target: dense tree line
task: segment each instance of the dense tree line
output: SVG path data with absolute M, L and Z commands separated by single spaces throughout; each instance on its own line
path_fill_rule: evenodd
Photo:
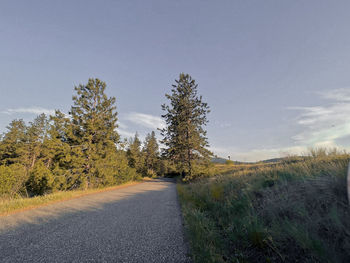
M 202 102 L 202 98 L 197 96 L 197 86 L 189 75 L 182 74 L 173 86 L 172 94 L 165 96 L 171 101 L 171 105 L 162 105 L 166 112 L 163 116 L 168 126 L 160 131 L 164 138 L 161 142 L 164 147 L 161 152 L 154 130 L 148 134 L 142 144 L 137 133 L 127 141 L 121 141 L 117 131 L 118 123 L 115 98 L 107 96 L 105 92 L 106 84 L 98 79 L 90 79 L 86 85 L 80 85 L 74 88 L 73 104 L 67 115 L 58 110 L 52 116 L 40 115 L 27 124 L 21 119 L 14 120 L 8 125 L 7 130 L 0 138 L 0 195 L 12 196 L 21 195 L 27 196 L 40 195 L 58 190 L 86 189 L 118 184 L 131 180 L 135 180 L 143 176 L 161 176 L 167 174 L 181 174 L 189 179 L 204 172 L 197 167 L 207 167 L 210 153 L 206 148 L 208 144 L 205 131 L 202 126 L 207 123 L 206 115 L 209 111 L 207 104 Z
M 57 110 L 53 116 L 40 115 L 27 125 L 22 119 L 13 121 L 7 126 L 7 131 L 2 137 L 0 143 L 0 194 L 5 195 L 38 195 L 57 190 L 83 189 L 117 184 L 136 179 L 143 175 L 159 175 L 158 162 L 160 162 L 158 146 L 154 132 L 147 136 L 143 149 L 139 151 L 135 145 L 142 142 L 136 141 L 127 146 L 120 141 L 120 137 L 116 130 L 117 126 L 117 115 L 114 97 L 109 98 L 105 93 L 106 84 L 98 79 L 90 79 L 87 84 L 75 87 L 75 94 L 73 98 L 73 104 L 68 116 Z

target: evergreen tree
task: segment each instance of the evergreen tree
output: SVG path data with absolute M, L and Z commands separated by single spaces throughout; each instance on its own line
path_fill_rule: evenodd
M 44 149 L 43 145 L 47 138 L 48 120 L 45 114 L 42 114 L 35 118 L 33 122 L 30 122 L 26 132 L 26 149 L 24 157 L 25 163 L 28 169 L 32 169 L 40 156 L 45 156 Z
M 26 143 L 26 131 L 27 127 L 22 119 L 18 120 L 13 120 L 7 127 L 8 131 L 3 136 L 2 140 L 0 144 L 0 160 L 1 164 L 6 165 L 10 165 L 16 163 L 24 163 L 22 158 L 24 150 Z
M 0 136 L 0 195 L 6 195 L 25 194 L 38 195 L 53 191 L 57 189 L 64 190 L 82 187 L 96 187 L 121 183 L 132 180 L 137 180 L 144 166 L 140 140 L 136 137 L 131 152 L 136 153 L 134 160 L 130 161 L 125 150 L 126 142 L 120 144 L 117 129 L 117 116 L 114 97 L 108 97 L 105 93 L 106 84 L 98 79 L 89 79 L 88 84 L 75 87 L 76 95 L 72 97 L 74 102 L 70 112 L 70 118 L 58 110 L 48 119 L 44 114 L 40 115 L 32 122 L 26 125 L 23 120 L 13 120 L 8 127 L 8 132 Z M 132 163 L 133 168 L 128 165 Z
M 153 172 L 154 174 L 157 171 L 159 162 L 159 148 L 157 140 L 155 136 L 155 132 L 153 131 L 149 134 L 147 134 L 145 141 L 143 150 L 144 154 L 145 162 L 145 167 L 149 173 Z
M 71 162 L 72 158 L 71 148 L 69 144 L 69 136 L 71 129 L 71 123 L 68 117 L 57 109 L 54 116 L 50 116 L 50 124 L 48 130 L 48 135 L 49 139 L 44 143 L 45 154 L 44 159 L 47 167 L 51 169 L 54 177 L 54 188 L 56 189 L 65 190 L 70 188 L 75 181 L 75 179 L 71 172 L 72 164 Z
M 166 123 L 166 127 L 160 130 L 163 137 L 162 143 L 166 146 L 163 152 L 164 156 L 175 163 L 182 174 L 186 176 L 186 179 L 190 179 L 194 176 L 193 171 L 193 163 L 199 160 L 207 160 L 212 153 L 206 148 L 209 146 L 204 127 L 208 122 L 206 114 L 210 112 L 208 104 L 202 101 L 202 96 L 197 95 L 197 85 L 190 75 L 181 73 L 178 80 L 175 80 L 176 84 L 172 85 L 171 94 L 166 94 L 166 98 L 170 101 L 170 105 L 163 104 L 162 109 L 166 113 L 162 116 Z
M 77 182 L 77 186 L 85 184 L 85 187 L 96 186 L 100 185 L 109 174 L 102 167 L 106 168 L 114 165 L 115 160 L 112 161 L 108 156 L 116 153 L 116 144 L 119 140 L 119 136 L 116 131 L 117 125 L 117 116 L 114 97 L 108 98 L 105 92 L 106 84 L 98 79 L 89 79 L 88 84 L 75 87 L 76 94 L 73 98 L 74 106 L 71 107 L 72 131 L 69 139 L 72 147 L 72 162 L 74 165 L 74 173 L 81 175 Z
M 143 162 L 143 156 L 141 148 L 141 142 L 139 138 L 137 132 L 134 137 L 129 140 L 129 146 L 127 150 L 127 153 L 128 163 L 131 168 L 135 168 L 138 173 L 142 173 L 144 169 Z

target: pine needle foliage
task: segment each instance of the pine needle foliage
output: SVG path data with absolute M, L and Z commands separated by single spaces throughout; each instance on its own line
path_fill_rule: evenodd
M 144 160 L 141 147 L 141 142 L 139 138 L 138 133 L 136 133 L 134 137 L 135 138 L 130 138 L 129 143 L 129 145 L 126 154 L 128 159 L 128 163 L 131 168 L 135 168 L 137 172 L 141 174 L 143 170 L 144 166 Z
M 26 138 L 26 130 L 27 128 L 25 122 L 21 119 L 17 120 L 13 120 L 7 127 L 8 132 L 4 134 L 0 146 L 0 156 L 1 162 L 0 160 L 1 165 L 10 165 L 16 163 L 22 163 L 21 157 L 25 146 Z
M 73 97 L 73 105 L 68 116 L 57 109 L 52 116 L 40 115 L 27 124 L 22 119 L 13 121 L 7 126 L 8 131 L 0 136 L 0 197 L 7 197 L 44 195 L 53 191 L 103 187 L 123 183 L 132 180 L 138 180 L 140 177 L 135 168 L 129 167 L 125 149 L 119 139 L 119 135 L 116 131 L 117 125 L 117 115 L 114 97 L 108 97 L 105 92 L 106 83 L 98 79 L 89 79 L 88 84 L 75 87 L 76 93 Z
M 87 188 L 99 185 L 107 175 L 104 168 L 115 165 L 111 162 L 110 155 L 116 154 L 116 145 L 119 140 L 119 136 L 116 130 L 117 126 L 117 114 L 115 105 L 115 97 L 108 98 L 105 93 L 106 83 L 98 79 L 91 78 L 86 85 L 80 85 L 75 88 L 76 94 L 73 98 L 73 105 L 70 112 L 72 123 L 71 143 L 75 153 L 73 155 L 75 166 L 75 172 L 81 175 L 79 184 L 85 184 Z M 103 163 L 102 167 L 96 163 Z
M 172 86 L 171 93 L 165 95 L 171 104 L 163 104 L 161 109 L 165 112 L 162 116 L 166 123 L 166 127 L 160 130 L 163 137 L 162 143 L 166 146 L 163 150 L 163 155 L 176 164 L 180 173 L 188 180 L 196 176 L 193 168 L 194 163 L 206 160 L 210 157 L 211 153 L 207 148 L 209 146 L 208 141 L 204 127 L 208 122 L 207 115 L 210 111 L 207 103 L 203 102 L 202 96 L 199 96 L 197 90 L 198 86 L 195 81 L 190 75 L 182 73 Z
M 144 163 L 147 176 L 153 176 L 158 172 L 160 164 L 159 155 L 159 146 L 154 131 L 153 131 L 147 135 L 145 139 L 143 151 L 144 157 Z

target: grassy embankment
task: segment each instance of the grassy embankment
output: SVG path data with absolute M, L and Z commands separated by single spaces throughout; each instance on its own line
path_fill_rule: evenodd
M 346 184 L 346 171 L 350 156 L 345 154 L 322 154 L 314 157 L 293 159 L 274 164 L 239 165 L 227 167 L 219 166 L 220 175 L 214 177 L 201 179 L 187 184 L 178 184 L 178 191 L 180 196 L 187 234 L 190 243 L 192 256 L 195 262 L 348 262 L 350 255 L 350 208 L 347 201 Z
M 114 186 L 111 186 L 103 188 L 99 188 L 83 190 L 61 191 L 56 192 L 48 194 L 41 196 L 37 196 L 28 198 L 24 197 L 10 198 L 0 198 L 0 216 L 20 211 L 34 208 L 50 204 L 57 202 L 71 199 L 76 198 L 90 194 L 121 188 L 132 185 L 136 184 L 144 180 L 151 180 L 148 178 L 143 178 L 142 180 L 129 182 Z

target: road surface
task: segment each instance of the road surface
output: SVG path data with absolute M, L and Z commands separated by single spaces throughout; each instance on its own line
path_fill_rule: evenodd
M 175 183 L 169 179 L 157 179 L 128 187 L 85 196 L 79 198 L 61 202 L 34 209 L 0 217 L 0 262 L 152 262 L 189 262 L 187 246 L 184 240 L 181 213 L 177 198 L 176 187 Z

